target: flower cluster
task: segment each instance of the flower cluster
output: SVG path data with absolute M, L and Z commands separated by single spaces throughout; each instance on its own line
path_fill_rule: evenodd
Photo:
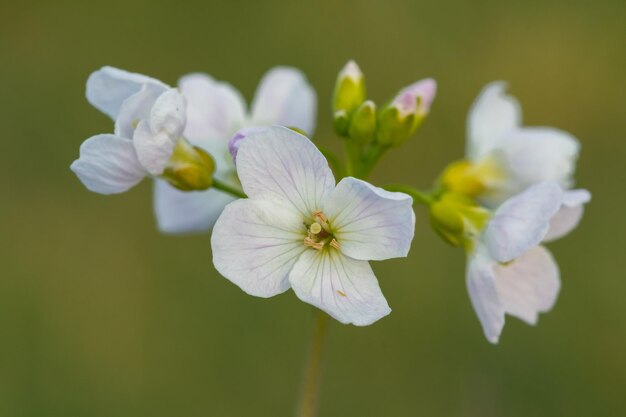
M 467 123 L 468 137 L 465 158 L 448 165 L 430 190 L 424 192 L 403 184 L 379 188 L 365 181 L 381 157 L 413 136 L 429 113 L 436 94 L 436 82 L 429 77 L 403 88 L 381 108 L 366 96 L 365 76 L 352 60 L 338 73 L 333 100 L 333 127 L 345 146 L 345 164 L 331 152 L 321 150 L 310 140 L 315 130 L 317 105 L 315 92 L 300 71 L 282 66 L 272 69 L 262 78 L 249 112 L 239 91 L 202 73 L 183 76 L 175 89 L 153 78 L 109 67 L 94 72 L 87 81 L 88 101 L 115 121 L 113 134 L 100 134 L 87 139 L 80 148 L 80 156 L 70 167 L 89 190 L 104 194 L 123 193 L 148 176 L 154 179 L 154 204 L 158 228 L 165 233 L 212 232 L 211 244 L 215 269 L 250 295 L 267 298 L 292 289 L 298 298 L 322 310 L 341 322 L 368 326 L 391 312 L 369 262 L 408 256 L 415 229 L 414 203 L 428 206 L 432 228 L 449 244 L 464 248 L 468 258 L 466 280 L 471 302 L 489 342 L 498 343 L 507 313 L 531 324 L 554 305 L 560 288 L 559 268 L 544 243 L 563 237 L 578 225 L 591 193 L 582 189 L 573 189 L 573 176 L 580 146 L 575 137 L 558 129 L 522 126 L 520 106 L 501 81 L 487 85 L 470 110 Z

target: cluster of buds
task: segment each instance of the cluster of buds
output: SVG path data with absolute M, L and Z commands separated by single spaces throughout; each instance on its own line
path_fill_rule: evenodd
M 357 64 L 353 61 L 349 61 L 340 72 L 336 82 L 333 102 L 334 126 L 335 130 L 340 136 L 351 139 L 361 145 L 375 144 L 386 147 L 400 145 L 407 139 L 414 134 L 428 114 L 436 93 L 436 82 L 430 78 L 419 81 L 404 88 L 387 104 L 379 110 L 373 101 L 366 99 L 366 90 L 364 76 Z

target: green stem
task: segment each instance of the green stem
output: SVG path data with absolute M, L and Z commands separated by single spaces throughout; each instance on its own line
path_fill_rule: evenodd
M 221 181 L 214 177 L 212 181 L 212 188 L 214 188 L 232 195 L 239 198 L 247 198 L 247 195 L 242 191 L 235 187 L 229 185 Z
M 358 146 L 353 140 L 347 139 L 344 141 L 346 154 L 346 176 L 355 176 L 359 168 L 360 155 L 360 151 Z
M 321 310 L 316 309 L 314 327 L 305 370 L 303 375 L 301 395 L 296 414 L 297 417 L 314 417 L 317 415 L 318 407 L 319 391 L 321 379 L 321 371 L 323 359 L 323 349 L 329 321 L 329 316 Z
M 418 203 L 427 205 L 431 205 L 434 199 L 431 193 L 418 190 L 410 186 L 402 184 L 391 184 L 381 187 L 389 191 L 401 192 L 405 193 L 409 195 L 414 199 L 414 203 Z
M 389 148 L 388 146 L 383 146 L 376 144 L 372 146 L 364 157 L 362 163 L 358 172 L 356 176 L 359 178 L 364 179 L 368 177 L 379 160 Z

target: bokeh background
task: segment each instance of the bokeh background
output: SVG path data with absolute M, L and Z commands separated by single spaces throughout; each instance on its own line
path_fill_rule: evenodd
M 203 70 L 238 87 L 249 100 L 263 73 L 275 64 L 294 65 L 305 71 L 320 96 L 317 141 L 337 150 L 341 147 L 331 131 L 329 101 L 336 73 L 347 60 L 354 57 L 366 74 L 370 96 L 380 103 L 410 82 L 431 75 L 439 81 L 439 94 L 424 128 L 402 150 L 390 153 L 371 178 L 378 184 L 403 181 L 427 187 L 447 162 L 463 154 L 467 109 L 485 82 L 506 79 L 523 105 L 526 124 L 556 126 L 573 133 L 583 144 L 577 183 L 593 191 L 594 198 L 579 229 L 568 238 L 550 245 L 561 266 L 563 289 L 555 309 L 534 328 L 510 318 L 498 347 L 487 344 L 469 302 L 464 283 L 464 255 L 441 242 L 428 227 L 425 209 L 417 208 L 417 229 L 411 257 L 373 265 L 394 313 L 371 327 L 359 328 L 332 323 L 328 340 L 321 408 L 321 416 L 626 416 L 626 275 L 625 235 L 626 81 L 626 2 L 612 1 L 346 1 L 289 2 L 271 1 L 3 1 L 0 5 L 0 118 L 1 122 L 0 281 L 0 417 L 55 416 L 291 416 L 311 326 L 311 310 L 290 292 L 268 300 L 252 298 L 218 275 L 212 267 L 208 236 L 164 237 L 155 230 L 149 181 L 126 194 L 108 197 L 87 192 L 68 169 L 82 141 L 93 134 L 111 131 L 111 122 L 86 102 L 83 88 L 89 72 L 107 64 L 150 75 L 173 84 L 181 74 Z

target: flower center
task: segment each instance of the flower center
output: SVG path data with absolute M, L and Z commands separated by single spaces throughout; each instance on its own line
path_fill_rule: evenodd
M 322 250 L 325 246 L 329 246 L 335 249 L 339 249 L 340 245 L 333 235 L 330 225 L 327 218 L 321 210 L 317 210 L 312 213 L 312 221 L 310 224 L 304 223 L 307 230 L 307 235 L 302 242 L 307 246 L 317 250 Z

